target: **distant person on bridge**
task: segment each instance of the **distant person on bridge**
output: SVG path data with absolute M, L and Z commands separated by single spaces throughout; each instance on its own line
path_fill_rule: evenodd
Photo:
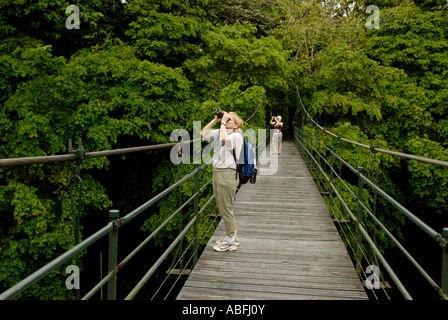
M 243 146 L 244 139 L 242 134 L 232 134 L 237 132 L 241 133 L 244 122 L 235 112 L 222 112 L 222 115 L 218 113 L 213 120 L 204 127 L 201 132 L 201 136 L 210 142 L 215 142 L 213 160 L 212 164 L 213 168 L 213 189 L 219 211 L 225 227 L 225 233 L 224 237 L 216 242 L 216 246 L 212 246 L 215 251 L 236 251 L 240 241 L 237 237 L 236 222 L 233 210 L 234 203 L 234 199 L 239 182 L 239 177 L 236 171 L 236 163 L 233 154 L 233 150 L 235 150 L 235 155 L 239 155 Z M 220 129 L 211 130 L 212 127 L 221 121 Z
M 274 126 L 272 140 L 273 153 L 271 154 L 277 154 L 277 145 L 278 147 L 278 154 L 281 155 L 282 149 L 282 129 L 283 125 L 282 118 L 280 115 L 276 117 L 274 115 L 269 123 Z

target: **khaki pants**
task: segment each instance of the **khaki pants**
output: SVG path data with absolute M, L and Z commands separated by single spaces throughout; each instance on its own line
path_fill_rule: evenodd
M 230 238 L 235 236 L 236 232 L 236 224 L 235 217 L 233 211 L 235 193 L 239 183 L 239 178 L 236 173 L 235 169 L 219 169 L 213 168 L 213 189 L 219 211 L 222 219 L 223 219 L 225 227 L 225 235 Z

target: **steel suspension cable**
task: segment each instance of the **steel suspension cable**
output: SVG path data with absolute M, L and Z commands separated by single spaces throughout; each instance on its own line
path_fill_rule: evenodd
M 0 167 L 21 166 L 26 165 L 39 164 L 72 161 L 80 160 L 80 155 L 75 152 L 70 154 L 44 156 L 32 157 L 12 158 L 0 159 Z M 97 158 L 136 152 L 160 149 L 172 147 L 178 144 L 179 142 L 170 143 L 126 148 L 110 150 L 92 152 L 88 152 L 83 154 L 84 159 Z M 203 138 L 191 140 L 181 142 L 184 143 L 190 143 L 198 141 L 202 141 Z
M 200 231 L 202 231 L 204 226 L 206 226 L 204 221 L 204 223 L 198 231 L 198 232 L 189 243 L 187 247 L 177 260 L 174 266 L 173 265 L 173 269 L 175 268 L 182 258 L 186 257 L 189 248 L 194 245 L 194 240 L 197 239 L 198 235 L 199 235 Z M 174 288 L 177 283 L 180 279 L 184 272 L 185 268 L 184 266 L 184 268 L 179 274 L 171 287 L 166 295 L 164 299 L 166 300 L 169 295 Z M 213 220 L 209 225 L 207 230 L 206 230 L 205 234 L 200 240 L 202 241 L 204 238 L 208 233 L 216 220 L 217 220 L 218 216 L 215 216 Z M 167 275 L 167 276 L 154 294 L 152 298 L 153 299 L 158 293 L 162 287 L 166 282 L 168 279 L 170 274 Z M 195 253 L 199 248 L 199 247 L 194 250 L 190 256 L 185 265 L 188 265 L 191 261 L 192 260 Z M 216 211 L 217 207 L 216 205 L 207 216 L 207 220 L 210 217 L 212 213 Z M 215 196 L 213 195 L 211 199 L 209 201 Z
M 362 143 L 350 140 L 337 135 L 329 131 L 323 127 L 318 124 L 310 115 L 303 104 L 300 94 L 298 89 L 296 89 L 299 100 L 302 108 L 304 112 L 312 123 L 325 133 L 330 135 L 336 138 L 354 145 L 374 151 L 383 153 L 407 159 L 414 160 L 448 168 L 448 162 L 446 161 L 438 160 L 414 155 L 380 148 L 366 145 Z

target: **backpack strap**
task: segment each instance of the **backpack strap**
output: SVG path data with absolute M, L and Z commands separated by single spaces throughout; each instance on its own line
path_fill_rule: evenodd
M 232 150 L 234 159 L 235 160 L 236 170 L 235 180 L 237 179 L 238 175 L 238 165 L 236 159 L 235 153 L 235 149 Z
M 233 148 L 235 149 L 232 149 L 233 156 L 235 161 L 236 168 L 236 172 L 235 179 L 237 179 L 238 175 L 238 164 L 236 159 L 235 150 L 237 148 Z M 241 137 L 242 135 L 243 141 L 242 150 L 240 151 L 243 151 L 244 145 L 244 136 L 240 133 Z M 228 134 L 232 134 L 234 133 L 233 131 L 230 133 Z M 240 155 L 241 157 L 241 154 Z

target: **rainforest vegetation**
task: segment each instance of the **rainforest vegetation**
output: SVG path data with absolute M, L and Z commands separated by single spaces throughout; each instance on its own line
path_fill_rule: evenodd
M 170 133 L 181 127 L 192 132 L 193 121 L 210 122 L 213 109 L 233 110 L 246 119 L 252 116 L 244 128 L 265 128 L 271 115 L 282 114 L 287 132 L 302 124 L 298 94 L 312 117 L 328 130 L 349 139 L 367 144 L 377 144 L 382 148 L 447 161 L 448 157 L 448 3 L 444 0 L 225 0 L 13 0 L 1 0 L 0 8 L 0 159 L 67 154 L 67 140 L 81 138 L 86 152 L 171 142 Z M 74 245 L 68 182 L 72 174 L 72 165 L 58 163 L 0 169 L 0 293 L 15 284 Z M 145 165 L 134 156 L 89 159 L 81 164 L 83 190 L 82 239 L 96 216 L 107 217 L 107 210 L 114 208 L 127 212 L 178 179 L 178 171 L 165 154 L 153 152 L 143 156 Z M 439 167 L 378 154 L 380 165 L 378 181 L 382 188 L 400 202 L 429 215 L 446 215 L 448 207 L 448 171 Z M 25 297 L 31 299 L 66 299 L 69 294 L 63 285 L 53 285 L 58 275 L 52 274 L 27 291 Z M 342 156 L 355 167 L 364 166 L 369 174 L 372 152 L 349 146 L 341 148 Z M 174 194 L 160 202 L 158 211 L 146 220 L 141 231 L 149 232 L 177 206 Z M 384 223 L 399 234 L 403 219 L 395 213 L 382 212 Z M 373 13 L 365 10 L 370 5 L 376 5 L 378 26 L 374 28 L 366 22 Z M 65 12 L 71 4 L 79 8 L 79 26 L 73 26 L 73 11 Z M 182 190 L 186 197 L 192 195 L 192 185 L 185 185 Z M 168 231 L 158 242 L 176 237 Z M 118 182 L 110 176 L 127 175 Z M 131 173 L 133 164 L 140 171 Z M 139 176 L 145 180 L 136 184 Z

